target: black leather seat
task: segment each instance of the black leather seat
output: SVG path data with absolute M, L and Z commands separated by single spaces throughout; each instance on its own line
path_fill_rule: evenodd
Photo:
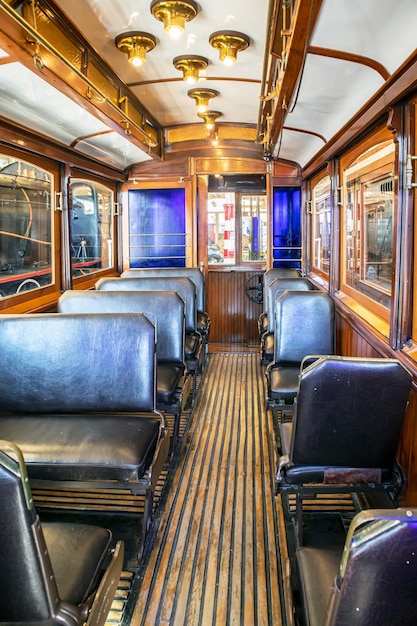
M 277 278 L 300 278 L 301 275 L 299 270 L 292 268 L 271 268 L 264 273 L 262 281 L 263 287 L 263 310 L 258 319 L 258 324 L 259 338 L 265 332 L 267 323 L 268 297 L 268 289 L 270 284 Z
M 123 489 L 145 497 L 145 512 L 142 519 L 142 538 L 144 542 L 151 519 L 154 490 L 169 452 L 170 439 L 163 415 L 156 410 L 156 385 L 155 328 L 144 315 L 138 313 L 74 314 L 44 314 L 0 315 L 0 352 L 2 356 L 2 375 L 0 379 L 0 438 L 15 442 L 22 450 L 33 488 L 51 486 L 56 489 L 75 485 L 78 490 Z
M 361 512 L 352 520 L 344 546 L 310 547 L 302 546 L 295 552 L 301 590 L 301 599 L 305 626 L 415 626 L 417 611 L 417 509 L 390 509 L 386 510 L 369 510 Z
M 301 371 L 299 387 L 294 407 L 293 421 L 280 424 L 281 442 L 281 452 L 277 477 L 277 487 L 280 492 L 293 493 L 297 495 L 297 523 L 300 541 L 302 530 L 302 500 L 320 493 L 362 492 L 369 490 L 386 492 L 395 504 L 403 486 L 403 476 L 395 460 L 407 407 L 411 385 L 411 376 L 398 360 L 390 359 L 320 356 Z
M 125 278 L 117 277 L 103 278 L 98 281 L 95 286 L 96 290 L 119 291 L 117 290 L 148 291 L 159 291 L 163 290 L 176 291 L 183 300 L 185 304 L 185 330 L 186 328 L 184 355 L 188 372 L 193 376 L 193 399 L 195 398 L 196 388 L 196 376 L 201 370 L 204 356 L 203 351 L 203 341 L 201 335 L 197 329 L 197 320 L 196 291 L 195 284 L 187 277 L 180 277 L 172 276 L 170 277 L 151 277 Z
M 156 325 L 157 385 L 157 408 L 167 414 L 174 416 L 174 425 L 172 441 L 173 449 L 178 441 L 181 412 L 191 391 L 191 379 L 185 375 L 184 343 L 185 339 L 185 306 L 183 301 L 175 291 L 122 291 L 68 290 L 60 297 L 57 304 L 58 313 L 99 313 L 138 312 L 143 313 Z
M 314 289 L 313 284 L 308 279 L 299 277 L 297 278 L 277 278 L 270 282 L 265 292 L 267 295 L 267 311 L 264 318 L 264 331 L 261 336 L 261 362 L 264 366 L 273 361 L 274 355 L 274 333 L 276 321 L 275 318 L 275 303 L 277 298 L 285 291 L 310 291 Z
M 204 339 L 206 348 L 210 326 L 210 317 L 206 310 L 205 278 L 203 272 L 197 267 L 167 267 L 160 268 L 131 268 L 122 272 L 121 277 L 152 276 L 158 277 L 161 276 L 184 276 L 190 278 L 196 287 L 197 324 L 197 329 L 202 335 Z
M 267 403 L 272 408 L 280 408 L 284 413 L 287 407 L 292 410 L 292 404 L 297 393 L 300 368 L 302 360 L 309 354 L 334 354 L 335 348 L 334 323 L 334 301 L 327 293 L 318 291 L 285 291 L 277 299 L 275 303 L 274 352 L 273 362 L 268 365 L 265 372 L 267 383 Z
M 23 457 L 20 450 L 15 444 L 2 440 L 0 444 L 0 587 L 1 591 L 0 612 L 0 623 L 41 624 L 45 626 L 76 626 L 89 625 L 101 626 L 105 624 L 118 584 L 123 565 L 124 545 L 120 540 L 114 547 L 110 530 L 89 524 L 50 522 L 41 524 L 34 506 Z

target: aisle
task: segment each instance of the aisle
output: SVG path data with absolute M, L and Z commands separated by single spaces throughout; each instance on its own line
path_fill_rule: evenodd
M 169 491 L 152 552 L 141 582 L 134 611 L 130 621 L 131 626 L 169 624 L 173 626 L 281 625 L 281 597 L 279 579 L 278 521 L 274 493 L 274 466 L 271 415 L 265 411 L 263 376 L 257 353 L 217 353 L 210 355 L 184 451 Z

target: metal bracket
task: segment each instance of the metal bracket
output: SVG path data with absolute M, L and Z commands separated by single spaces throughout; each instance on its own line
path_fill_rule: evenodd
M 413 166 L 412 161 L 417 160 L 417 156 L 415 155 L 409 155 L 411 154 L 407 155 L 406 168 L 406 188 L 408 189 L 417 187 L 417 182 L 412 182 L 413 176 Z
M 62 211 L 63 209 L 62 203 L 63 199 L 63 196 L 62 192 L 55 192 L 55 211 Z

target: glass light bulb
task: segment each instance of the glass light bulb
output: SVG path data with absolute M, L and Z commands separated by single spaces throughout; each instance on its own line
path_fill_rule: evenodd
M 179 39 L 183 31 L 184 30 L 180 28 L 175 26 L 171 26 L 168 30 L 169 35 L 173 40 Z
M 136 67 L 142 66 L 144 62 L 145 64 L 146 58 L 146 53 L 144 49 L 145 48 L 143 48 L 136 45 L 129 51 L 128 55 L 128 59 L 130 63 Z
M 143 63 L 143 61 L 138 57 L 132 57 L 130 60 L 131 63 L 136 67 L 138 67 L 142 65 Z
M 185 30 L 185 18 L 181 16 L 173 14 L 174 15 L 167 15 L 164 22 L 164 29 L 169 35 L 173 39 L 178 39 Z
M 224 65 L 228 66 L 232 66 L 236 60 L 233 56 L 230 56 L 226 55 L 223 60 Z

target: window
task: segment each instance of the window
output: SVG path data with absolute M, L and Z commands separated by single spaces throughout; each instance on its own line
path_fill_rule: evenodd
M 275 187 L 273 191 L 272 224 L 272 242 L 273 268 L 301 268 L 302 250 L 301 215 L 301 189 L 298 187 Z
M 73 278 L 96 272 L 102 269 L 114 266 L 114 249 L 113 222 L 112 218 L 114 201 L 114 195 L 112 190 L 99 183 L 91 181 L 78 179 L 72 179 L 70 186 L 71 254 L 72 274 Z
M 128 250 L 129 262 L 129 267 L 135 268 L 158 267 L 185 267 L 191 255 L 189 250 L 191 238 L 189 234 L 191 230 L 189 219 L 187 215 L 187 188 L 183 187 L 130 189 L 128 194 L 129 204 L 129 246 Z
M 54 178 L 52 173 L 19 158 L 0 153 L 0 297 L 7 297 L 53 284 L 55 268 L 52 247 L 53 213 L 51 203 L 54 196 Z
M 221 263 L 225 265 L 231 265 L 262 262 L 266 262 L 267 250 L 267 203 L 265 195 L 231 192 L 214 192 L 208 194 L 208 263 L 212 265 Z
M 331 185 L 330 178 L 327 174 L 313 186 L 311 195 L 312 199 L 312 243 L 312 264 L 314 269 L 329 276 L 331 241 Z
M 241 202 L 242 224 L 242 262 L 266 261 L 267 243 L 267 217 L 266 196 L 254 195 L 241 195 Z
M 365 304 L 378 305 L 380 314 L 385 310 L 386 320 L 391 306 L 392 286 L 393 252 L 392 248 L 394 215 L 394 178 L 392 173 L 394 165 L 394 146 L 392 142 L 384 142 L 368 150 L 353 162 L 344 172 L 344 286 L 355 291 L 357 296 Z

